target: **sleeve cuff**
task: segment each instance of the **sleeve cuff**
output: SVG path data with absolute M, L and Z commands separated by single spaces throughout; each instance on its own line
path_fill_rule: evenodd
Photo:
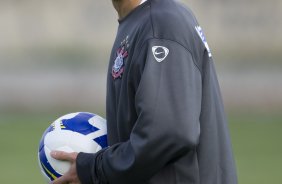
M 82 152 L 78 154 L 76 162 L 76 167 L 78 176 L 82 184 L 106 184 L 105 180 L 103 176 L 104 176 L 102 169 L 102 158 L 103 152 L 106 150 L 102 150 L 94 154 L 90 153 L 82 153 Z

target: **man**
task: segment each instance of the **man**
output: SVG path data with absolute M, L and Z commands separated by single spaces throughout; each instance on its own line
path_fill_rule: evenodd
M 212 55 L 202 30 L 190 10 L 173 0 L 113 0 L 113 4 L 119 15 L 119 28 L 112 52 L 108 71 L 107 92 L 107 115 L 109 147 L 95 154 L 77 153 L 52 152 L 52 156 L 57 159 L 70 161 L 72 165 L 69 172 L 54 182 L 54 184 L 76 183 L 89 184 L 223 184 L 237 184 L 236 174 L 225 116 L 213 63 Z

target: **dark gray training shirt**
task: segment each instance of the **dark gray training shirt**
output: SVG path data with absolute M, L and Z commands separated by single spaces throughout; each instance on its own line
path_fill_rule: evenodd
M 116 40 L 113 47 L 109 65 L 107 87 L 107 107 L 108 141 L 110 147 L 95 154 L 79 153 L 77 160 L 77 169 L 79 177 L 83 184 L 178 184 L 237 184 L 237 179 L 227 124 L 211 53 L 202 30 L 190 10 L 173 0 L 149 0 L 134 10 L 120 22 Z

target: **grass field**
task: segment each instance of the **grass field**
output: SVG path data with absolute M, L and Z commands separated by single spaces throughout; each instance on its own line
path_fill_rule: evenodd
M 282 115 L 267 115 L 258 114 L 254 115 L 231 116 L 229 119 L 234 152 L 238 170 L 239 182 L 241 184 L 274 184 L 281 183 L 282 179 L 281 170 L 282 172 L 282 142 L 281 144 L 282 136 L 281 132 L 282 130 Z
M 273 184 L 280 183 L 282 179 L 281 173 L 282 169 L 282 145 L 280 141 L 282 140 L 282 116 L 277 115 L 275 116 L 254 115 L 234 116 L 229 116 L 230 127 L 234 151 L 237 165 L 240 184 L 264 184 L 268 183 Z M 44 184 L 45 182 L 40 173 L 37 161 L 37 147 L 42 134 L 45 129 L 56 116 L 37 117 L 31 116 L 12 117 L 10 116 L 0 116 L 0 148 L 1 152 L 0 163 L 0 183 L 11 184 L 19 184 L 23 183 L 34 184 Z

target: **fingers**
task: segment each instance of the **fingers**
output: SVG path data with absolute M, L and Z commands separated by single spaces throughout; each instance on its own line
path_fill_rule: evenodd
M 69 161 L 71 162 L 75 161 L 76 157 L 77 157 L 77 153 L 69 153 L 61 151 L 53 151 L 50 153 L 53 158 L 59 160 L 65 161 Z
M 75 163 L 78 153 L 74 152 L 73 153 L 69 153 L 61 151 L 53 151 L 50 153 L 53 158 L 58 160 L 67 161 L 71 162 L 71 166 L 69 171 L 59 178 L 50 183 L 52 184 L 80 184 L 80 182 L 77 175 L 76 170 L 76 163 Z
M 63 176 L 57 179 L 50 183 L 53 184 L 68 184 L 68 182 L 67 177 Z
M 69 172 L 64 175 L 51 182 L 50 184 L 81 184 L 79 180 L 76 176 L 72 176 L 70 172 Z

